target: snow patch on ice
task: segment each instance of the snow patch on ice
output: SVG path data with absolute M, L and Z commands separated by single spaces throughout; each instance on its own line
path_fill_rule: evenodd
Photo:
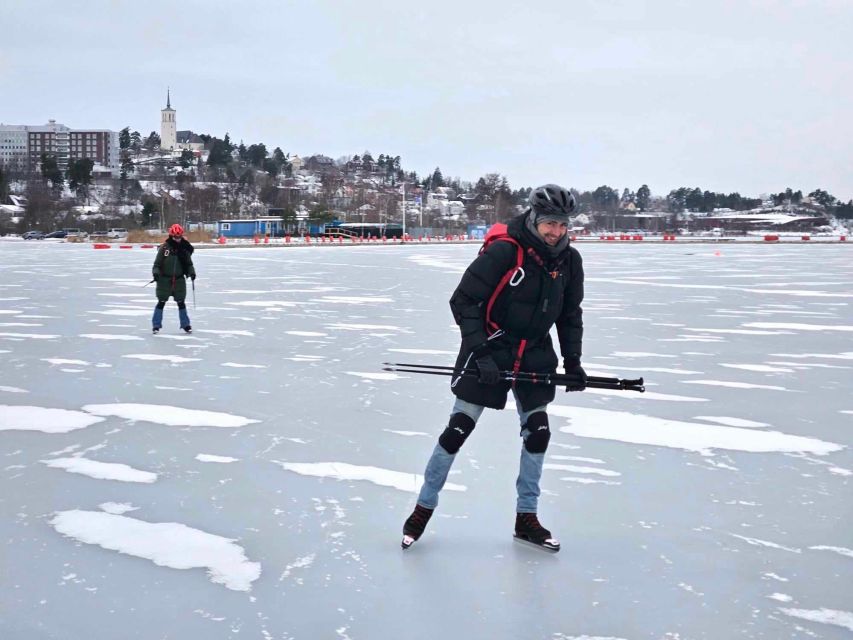
M 243 364 L 231 362 L 226 362 L 221 365 L 225 367 L 240 368 L 254 368 L 263 369 L 267 368 L 267 365 L 249 364 Z
M 230 463 L 238 461 L 240 459 L 231 457 L 214 455 L 210 454 L 199 454 L 195 456 L 195 459 L 203 462 L 226 463 Z
M 108 513 L 116 515 L 120 515 L 127 512 L 138 510 L 138 508 L 129 503 L 106 502 L 99 505 L 102 510 Z
M 150 560 L 157 565 L 177 569 L 207 568 L 210 580 L 231 590 L 250 591 L 252 582 L 261 576 L 261 563 L 249 562 L 242 548 L 229 539 L 173 522 L 152 523 L 116 514 L 79 510 L 59 511 L 50 522 L 57 532 L 85 543 L 98 545 L 103 548 Z
M 743 540 L 749 545 L 770 548 L 786 551 L 793 553 L 799 554 L 803 553 L 801 549 L 789 547 L 772 542 L 756 538 L 739 535 L 740 534 L 729 533 L 730 536 Z
M 795 371 L 791 369 L 759 364 L 738 364 L 720 363 L 720 366 L 729 368 L 764 373 L 791 373 Z
M 220 412 L 190 409 L 165 405 L 129 403 L 118 403 L 114 404 L 93 404 L 82 407 L 83 411 L 101 416 L 114 416 L 128 420 L 152 422 L 169 426 L 223 427 L 229 428 L 242 427 L 259 421 L 237 415 Z
M 564 406 L 553 404 L 548 407 L 551 415 L 569 418 L 570 426 L 560 427 L 560 431 L 583 437 L 594 438 L 683 449 L 708 455 L 715 449 L 724 449 L 757 453 L 766 452 L 797 452 L 823 455 L 842 450 L 844 446 L 812 438 L 790 435 L 775 431 L 758 431 L 747 429 L 700 424 L 625 412 Z
M 148 361 L 164 361 L 176 364 L 198 361 L 201 359 L 195 358 L 190 358 L 172 355 L 168 355 L 145 353 L 147 354 L 131 354 L 121 355 L 125 358 L 136 359 Z
M 383 429 L 383 431 L 403 436 L 428 436 L 431 435 L 425 432 L 409 431 L 401 430 Z
M 18 387 L 0 385 L 0 392 L 17 393 L 30 393 L 26 390 Z
M 0 430 L 23 430 L 40 431 L 48 433 L 63 433 L 84 428 L 103 421 L 105 418 L 97 417 L 78 411 L 21 405 L 0 405 Z
M 698 420 L 703 420 L 709 422 L 713 422 L 727 426 L 733 427 L 750 428 L 760 428 L 770 426 L 770 424 L 732 417 L 718 416 L 694 416 L 693 419 Z
M 82 360 L 73 359 L 51 358 L 42 358 L 42 360 L 49 363 L 53 365 L 73 365 L 88 366 L 92 363 Z
M 40 461 L 51 468 L 63 469 L 71 473 L 84 475 L 97 479 L 115 480 L 125 482 L 152 483 L 157 480 L 157 474 L 136 469 L 122 463 L 108 463 L 82 458 L 60 458 Z
M 12 340 L 39 339 L 56 339 L 61 337 L 59 335 L 45 334 L 33 334 L 9 332 L 0 332 L 0 338 L 4 338 Z
M 307 331 L 303 331 L 292 330 L 284 332 L 289 335 L 299 336 L 304 337 L 324 337 L 329 334 L 319 332 Z
M 853 549 L 842 547 L 821 545 L 808 547 L 812 550 L 817 550 L 830 551 L 846 557 L 853 558 Z
M 784 323 L 762 322 L 744 323 L 742 326 L 769 329 L 784 329 L 802 331 L 832 331 L 853 332 L 853 325 L 823 325 L 800 323 Z
M 346 371 L 345 373 L 348 375 L 354 376 L 366 379 L 377 380 L 394 380 L 402 378 L 395 373 L 385 372 L 366 372 Z
M 447 351 L 431 349 L 419 349 L 397 348 L 390 348 L 386 351 L 401 353 L 419 355 L 449 355 L 454 356 L 458 353 L 454 351 Z
M 366 481 L 382 486 L 389 487 L 412 493 L 418 493 L 424 478 L 420 475 L 394 471 L 377 467 L 356 465 L 342 462 L 294 463 L 279 461 L 274 461 L 287 470 L 302 475 L 317 477 L 327 477 L 339 480 Z M 467 486 L 451 483 L 446 483 L 444 488 L 453 491 L 467 491 Z
M 143 339 L 137 336 L 117 334 L 80 334 L 80 337 L 97 340 L 120 341 L 138 341 Z
M 691 384 L 711 386 L 717 386 L 729 388 L 746 389 L 762 389 L 767 390 L 788 391 L 785 387 L 770 385 L 753 384 L 749 383 L 729 381 L 711 380 L 684 380 L 682 384 Z
M 847 629 L 853 631 L 853 613 L 850 612 L 823 608 L 816 610 L 785 608 L 780 607 L 779 610 L 786 615 L 810 621 L 839 626 Z

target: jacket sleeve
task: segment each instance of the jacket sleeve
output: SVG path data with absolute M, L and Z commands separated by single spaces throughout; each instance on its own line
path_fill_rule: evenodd
M 450 300 L 450 306 L 455 322 L 460 328 L 463 349 L 468 353 L 487 342 L 488 336 L 486 329 L 486 309 L 490 298 L 502 277 L 515 264 L 516 248 L 513 244 L 503 241 L 496 241 L 488 246 L 468 267 Z
M 164 249 L 161 245 L 158 249 L 152 269 L 152 274 L 155 279 L 161 275 L 161 271 L 164 258 Z
M 584 295 L 584 273 L 581 255 L 574 247 L 570 247 L 569 278 L 565 292 L 563 308 L 556 324 L 562 358 L 579 358 L 582 354 L 583 322 L 581 305 Z
M 196 273 L 192 257 L 194 251 L 194 247 L 187 241 L 185 241 L 187 244 L 187 263 L 188 271 L 187 275 L 191 277 L 195 277 Z

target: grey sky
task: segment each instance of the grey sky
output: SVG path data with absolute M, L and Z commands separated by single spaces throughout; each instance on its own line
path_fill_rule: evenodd
M 157 131 L 167 85 L 171 87 L 179 128 L 279 147 L 289 153 L 340 156 L 369 151 L 401 155 L 404 167 L 425 174 L 439 165 L 445 175 L 474 180 L 488 171 L 505 174 L 514 188 L 552 181 L 587 190 L 603 184 L 634 189 L 646 182 L 657 195 L 683 185 L 752 195 L 791 187 L 808 191 L 820 187 L 845 200 L 853 198 L 853 87 L 853 3 L 846 0 L 702 2 L 534 2 L 532 8 L 509 2 L 249 2 L 189 1 L 103 2 L 13 0 L 0 8 L 0 122 L 38 124 L 52 118 L 70 126 Z

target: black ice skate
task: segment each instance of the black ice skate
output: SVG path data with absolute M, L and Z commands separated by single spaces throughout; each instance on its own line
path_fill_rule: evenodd
M 551 532 L 543 527 L 539 521 L 535 513 L 517 513 L 514 537 L 517 541 L 545 550 L 555 553 L 560 550 L 560 544 L 558 540 L 552 536 Z
M 403 534 L 401 545 L 403 549 L 407 549 L 416 541 L 420 538 L 424 531 L 426 526 L 432 515 L 434 510 L 423 507 L 420 505 L 416 505 L 414 510 L 404 523 Z
M 153 327 L 152 330 L 153 335 L 157 335 L 160 331 L 160 327 Z
M 183 327 L 183 329 L 187 334 L 191 334 L 192 332 L 192 327 L 189 325 L 185 327 Z

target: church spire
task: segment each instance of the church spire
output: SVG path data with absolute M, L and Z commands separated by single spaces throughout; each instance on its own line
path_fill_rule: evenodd
M 171 88 L 167 87 L 167 109 L 169 109 L 171 108 L 170 103 L 170 89 Z

